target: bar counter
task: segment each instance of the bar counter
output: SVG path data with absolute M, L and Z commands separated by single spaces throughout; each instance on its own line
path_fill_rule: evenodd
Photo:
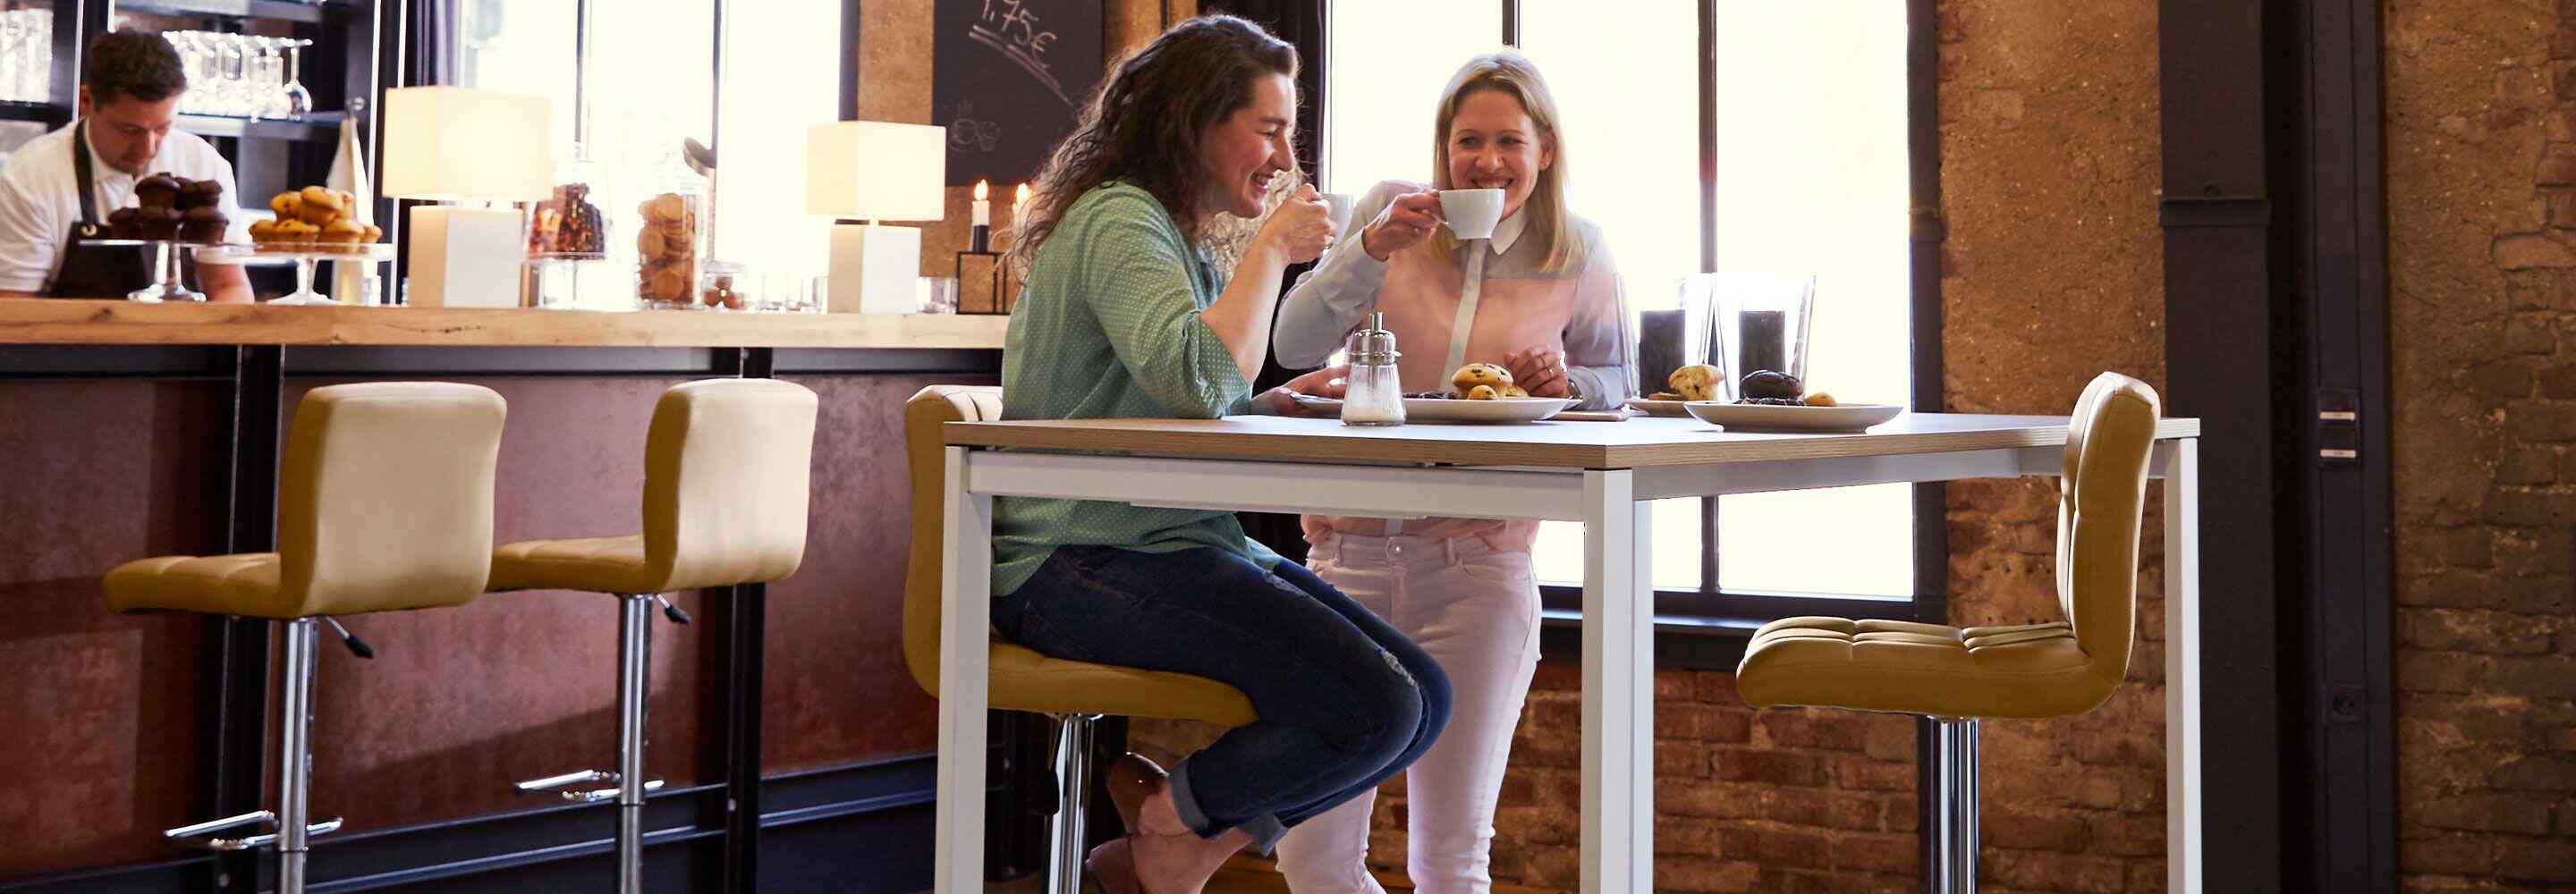
M 994 315 L 803 314 L 696 311 L 641 311 L 631 312 L 183 303 L 144 304 L 118 300 L 0 300 L 0 344 L 496 346 L 523 347 L 691 347 L 999 349 L 1008 317 Z
M 639 528 L 645 430 L 656 398 L 670 384 L 713 376 L 777 376 L 819 393 L 808 550 L 799 573 L 773 585 L 673 594 L 695 623 L 654 630 L 648 771 L 668 781 L 646 810 L 647 872 L 708 892 L 856 877 L 891 890 L 928 889 L 935 707 L 903 670 L 899 631 L 910 496 L 901 439 L 903 401 L 928 383 L 994 384 L 1007 317 L 186 304 L 0 299 L 0 446 L 12 459 L 0 493 L 0 698 L 0 753 L 23 756 L 0 792 L 0 891 L 258 891 L 267 860 L 171 849 L 158 830 L 263 807 L 274 642 L 268 624 L 106 612 L 98 577 L 115 564 L 142 556 L 263 551 L 273 545 L 278 440 L 304 390 L 349 380 L 438 379 L 489 385 L 510 402 L 495 496 L 495 541 L 623 535 Z M 393 891 L 590 889 L 604 877 L 614 820 L 604 808 L 514 796 L 511 781 L 614 764 L 615 600 L 591 593 L 492 594 L 460 608 L 352 616 L 348 625 L 377 650 L 360 661 L 326 637 L 315 680 L 313 811 L 348 818 L 344 830 L 314 838 L 314 883 Z M 1002 852 L 1036 827 L 1005 820 L 989 831 Z

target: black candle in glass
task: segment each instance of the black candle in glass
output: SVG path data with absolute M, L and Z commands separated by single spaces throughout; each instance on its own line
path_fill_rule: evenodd
M 1637 395 L 1642 396 L 1667 390 L 1670 373 L 1684 364 L 1685 352 L 1685 311 L 1676 310 L 1648 310 L 1639 312 L 1638 384 Z
M 1734 371 L 1738 377 L 1754 371 L 1766 370 L 1793 373 L 1787 366 L 1786 311 L 1745 310 L 1739 313 L 1738 348 L 1741 368 Z

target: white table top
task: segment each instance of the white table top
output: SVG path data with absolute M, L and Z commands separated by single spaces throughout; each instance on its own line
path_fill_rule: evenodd
M 1736 433 L 1693 419 L 1642 417 L 1619 422 L 1548 422 L 1518 425 L 1408 425 L 1382 428 L 1345 426 L 1335 419 L 1245 416 L 1214 420 L 1106 419 L 947 423 L 944 441 L 951 446 L 1061 449 L 1176 457 L 1220 457 L 1274 461 L 1402 463 L 1604 469 L 2062 446 L 2067 436 L 2067 417 L 1910 413 L 1861 433 Z M 2199 437 L 2198 419 L 2161 419 L 2156 435 L 2161 440 Z

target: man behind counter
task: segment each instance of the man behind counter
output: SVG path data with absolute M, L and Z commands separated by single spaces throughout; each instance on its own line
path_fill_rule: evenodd
M 0 173 L 0 298 L 59 297 L 113 298 L 152 282 L 149 256 L 140 250 L 82 243 L 78 230 L 84 221 L 103 225 L 112 212 L 134 203 L 136 183 L 148 174 L 164 172 L 192 180 L 214 180 L 223 187 L 217 208 L 230 223 L 226 241 L 247 241 L 231 165 L 203 138 L 173 129 L 179 103 L 188 86 L 179 55 L 167 40 L 149 31 L 117 30 L 94 37 L 82 59 L 77 121 L 25 143 Z M 198 265 L 198 285 L 214 302 L 248 302 L 253 296 L 240 266 Z M 93 200 L 85 217 L 83 191 Z

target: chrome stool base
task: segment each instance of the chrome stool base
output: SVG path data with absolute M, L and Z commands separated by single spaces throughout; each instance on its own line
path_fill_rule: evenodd
M 650 664 L 652 610 L 658 605 L 674 624 L 687 624 L 689 618 L 659 594 L 615 594 L 620 600 L 620 639 L 617 677 L 619 716 L 618 770 L 584 770 L 515 783 L 519 794 L 556 795 L 566 801 L 588 804 L 615 799 L 619 812 L 617 838 L 618 891 L 622 894 L 639 894 L 642 890 L 642 813 L 647 793 L 664 787 L 664 780 L 644 776 L 645 726 Z M 590 788 L 603 782 L 611 787 Z
M 1094 723 L 1099 714 L 1048 714 L 1058 723 L 1059 733 L 1055 756 L 1058 802 L 1049 824 L 1048 890 L 1054 894 L 1080 894 L 1085 848 L 1085 813 L 1091 777 L 1090 757 L 1094 738 Z
M 278 894 L 304 894 L 308 837 L 338 830 L 344 821 L 337 817 L 317 822 L 309 821 L 308 800 L 311 761 L 309 731 L 312 709 L 312 678 L 317 649 L 319 621 L 313 616 L 285 622 L 283 697 L 278 720 L 280 739 L 276 810 L 261 810 L 164 830 L 165 839 L 184 846 L 215 851 L 239 851 L 275 847 L 278 852 Z M 266 831 L 230 839 L 214 833 L 252 826 Z
M 204 850 L 228 852 L 255 849 L 275 843 L 278 839 L 276 815 L 271 811 L 262 810 L 230 817 L 166 830 L 162 833 L 165 839 L 179 845 Z M 336 817 L 306 825 L 307 837 L 335 831 L 343 825 L 343 818 Z M 254 825 L 268 831 L 237 838 L 225 838 L 211 833 Z
M 1973 894 L 1976 888 L 1978 820 L 1977 801 L 1977 719 L 1968 718 L 1927 717 L 1931 725 L 1933 753 L 1924 757 L 1930 762 L 1937 781 L 1938 814 L 1926 833 L 1929 837 L 1923 870 L 1926 890 L 1935 894 Z
M 578 803 L 591 803 L 615 798 L 623 790 L 619 774 L 609 771 L 592 769 L 569 773 L 516 783 L 515 789 L 519 794 L 534 795 L 557 795 L 563 800 Z M 648 792 L 664 787 L 664 780 L 658 779 L 647 779 L 642 786 Z M 603 782 L 610 784 L 608 788 L 583 788 L 588 785 Z

